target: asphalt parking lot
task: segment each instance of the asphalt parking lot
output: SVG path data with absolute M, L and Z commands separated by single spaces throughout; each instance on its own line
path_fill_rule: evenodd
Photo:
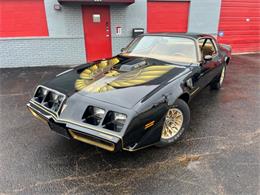
M 63 138 L 50 131 L 48 127 L 40 121 L 36 120 L 27 110 L 25 105 L 31 96 L 34 88 L 37 84 L 61 72 L 65 68 L 36 68 L 2 69 L 0 75 L 0 101 L 1 105 L 0 122 L 0 194 L 30 194 L 57 193 L 70 194 L 74 193 L 85 194 L 260 194 L 260 76 L 260 54 L 234 56 L 228 69 L 224 87 L 218 92 L 205 89 L 191 102 L 191 123 L 190 128 L 181 141 L 167 148 L 160 148 L 152 147 L 133 153 L 126 152 L 112 153 L 75 141 L 70 141 Z

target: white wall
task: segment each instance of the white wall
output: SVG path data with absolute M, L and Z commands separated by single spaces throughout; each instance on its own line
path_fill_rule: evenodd
M 188 30 L 190 32 L 203 33 L 207 33 L 215 35 L 217 34 L 219 21 L 220 14 L 221 0 L 191 0 L 190 9 L 189 19 Z
M 112 44 L 113 52 L 113 56 L 119 53 L 121 49 L 122 48 L 126 46 L 132 39 L 132 29 L 135 28 L 144 28 L 144 29 L 146 33 L 147 25 L 147 1 L 145 0 L 136 0 L 135 3 L 128 6 L 124 5 L 120 5 L 110 6 L 111 20 Z M 122 27 L 122 35 L 117 37 L 116 32 L 116 27 L 118 26 Z

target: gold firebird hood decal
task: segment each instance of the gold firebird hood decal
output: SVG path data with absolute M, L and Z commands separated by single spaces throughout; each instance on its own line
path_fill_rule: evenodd
M 80 73 L 80 79 L 77 79 L 75 82 L 75 89 L 79 91 L 83 89 L 92 83 L 105 75 L 105 73 L 110 73 L 110 74 L 114 72 L 114 73 L 115 74 L 110 76 L 115 76 L 120 74 L 115 71 L 111 71 L 114 65 L 118 64 L 121 61 L 117 58 L 113 58 L 109 60 L 103 60 L 96 64 L 92 65 L 92 66 L 87 68 Z
M 176 66 L 170 65 L 154 65 L 146 67 L 141 69 L 137 69 L 126 73 L 121 74 L 114 70 L 111 70 L 102 76 L 111 77 L 119 76 L 116 79 L 105 84 L 98 86 L 94 87 L 90 85 L 94 82 L 95 74 L 92 74 L 96 71 L 97 73 L 99 65 L 93 65 L 98 67 L 92 67 L 89 68 L 84 70 L 80 75 L 80 79 L 76 80 L 75 85 L 76 90 L 82 90 L 93 93 L 104 92 L 112 90 L 116 88 L 121 88 L 130 87 L 143 84 L 156 79 L 167 73 L 175 67 Z M 119 61 L 118 59 L 117 64 Z
M 168 72 L 175 67 L 171 65 L 152 65 L 154 66 L 149 66 L 142 69 L 136 70 L 134 70 L 130 72 L 120 76 L 115 80 L 109 83 L 107 84 L 115 88 L 132 87 L 130 86 L 140 85 L 148 82 L 152 80 L 156 79 L 160 77 L 164 74 Z

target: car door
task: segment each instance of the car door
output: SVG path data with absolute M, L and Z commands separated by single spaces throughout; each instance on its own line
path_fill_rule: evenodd
M 196 77 L 198 87 L 203 88 L 205 87 L 217 76 L 219 67 L 221 66 L 221 62 L 219 60 L 219 54 L 217 48 L 215 44 L 211 38 L 202 38 L 197 42 L 199 42 L 200 52 L 201 50 L 202 61 L 200 65 L 200 70 L 199 75 L 198 73 Z

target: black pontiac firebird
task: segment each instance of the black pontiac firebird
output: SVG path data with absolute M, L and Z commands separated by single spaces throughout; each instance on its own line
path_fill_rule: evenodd
M 75 139 L 111 151 L 125 150 L 132 151 L 153 145 L 166 146 L 176 141 L 188 128 L 190 120 L 190 112 L 188 103 L 199 91 L 208 86 L 214 89 L 220 89 L 225 76 L 226 66 L 230 62 L 231 52 L 230 46 L 218 44 L 213 36 L 198 34 L 182 34 L 162 33 L 160 34 L 145 34 L 136 38 L 117 56 L 81 65 L 61 73 L 51 80 L 37 87 L 33 96 L 27 105 L 33 115 L 47 123 L 53 131 L 69 139 Z

